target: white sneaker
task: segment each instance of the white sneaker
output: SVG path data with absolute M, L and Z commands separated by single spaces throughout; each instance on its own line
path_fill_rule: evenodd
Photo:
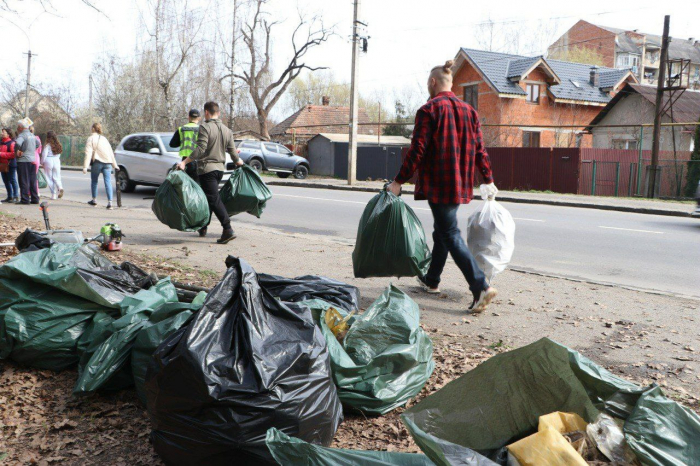
M 468 310 L 474 313 L 480 313 L 484 311 L 490 302 L 494 299 L 498 292 L 495 288 L 490 287 L 481 292 L 478 297 L 475 297 L 473 303 Z
M 416 280 L 418 284 L 421 288 L 424 291 L 429 294 L 440 294 L 440 291 L 438 287 L 431 287 L 426 284 L 420 276 L 416 276 Z

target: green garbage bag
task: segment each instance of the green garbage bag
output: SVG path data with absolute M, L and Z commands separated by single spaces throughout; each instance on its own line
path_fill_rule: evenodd
M 299 439 L 287 435 L 275 428 L 271 428 L 267 431 L 266 444 L 275 461 L 281 465 L 336 466 L 388 466 L 392 465 L 405 466 L 430 466 L 434 465 L 425 455 L 408 453 L 338 449 L 311 444 Z
M 137 395 L 144 405 L 146 404 L 145 380 L 148 367 L 155 351 L 162 342 L 188 323 L 191 318 L 201 307 L 207 294 L 203 292 L 196 297 L 192 303 L 166 303 L 154 311 L 149 318 L 149 325 L 140 330 L 134 341 L 131 353 L 131 371 Z
M 186 173 L 180 170 L 171 172 L 157 190 L 152 205 L 152 210 L 160 221 L 171 228 L 181 231 L 196 231 L 206 226 L 209 222 L 210 212 L 206 197 L 200 186 Z
M 48 182 L 45 174 L 43 169 L 41 167 L 38 171 L 37 175 L 38 187 L 40 189 L 44 189 L 48 187 Z
M 79 339 L 91 324 L 96 315 L 106 315 L 105 312 L 117 313 L 116 311 L 50 287 L 36 284 L 28 280 L 14 280 L 0 277 L 0 359 L 8 358 L 18 363 L 39 369 L 46 369 L 58 371 L 71 367 L 78 362 L 80 355 Z
M 700 464 L 700 417 L 695 413 L 664 396 L 659 387 L 654 387 L 643 394 L 623 426 L 626 440 L 631 449 L 643 464 L 671 466 L 696 465 Z
M 537 431 L 539 416 L 558 411 L 576 413 L 589 423 L 596 420 L 598 411 L 589 398 L 585 389 L 570 366 L 568 349 L 548 339 L 542 340 L 509 352 L 496 355 L 407 410 L 401 418 L 418 445 L 429 458 L 438 465 L 451 464 L 446 456 L 462 449 L 465 456 L 472 455 L 473 461 L 463 463 L 471 465 L 484 464 L 495 459 L 501 448 L 525 436 Z
M 697 459 L 700 455 L 700 416 L 663 396 L 659 387 L 643 388 L 616 376 L 573 350 L 545 338 L 527 346 L 495 356 L 407 410 L 401 418 L 418 445 L 432 461 L 439 465 L 453 464 L 455 455 L 467 458 L 469 454 L 477 456 L 460 464 L 481 465 L 503 452 L 503 447 L 537 430 L 539 416 L 557 411 L 577 413 L 587 421 L 593 422 L 601 409 L 624 420 L 623 430 L 629 447 L 645 465 L 675 465 L 698 464 Z
M 90 342 L 85 351 L 81 356 L 79 367 L 79 374 L 73 392 L 77 394 L 91 392 L 100 389 L 118 389 L 132 384 L 131 371 L 124 366 L 129 362 L 134 341 L 142 329 L 150 325 L 149 316 L 159 307 L 166 303 L 177 303 L 177 293 L 169 278 L 160 281 L 150 289 L 140 291 L 134 295 L 124 299 L 121 304 L 121 317 L 110 322 L 97 329 L 92 329 L 89 336 Z M 111 379 L 123 369 L 125 373 L 115 380 Z
M 16 256 L 0 267 L 0 277 L 20 281 L 26 281 L 55 288 L 104 306 L 118 308 L 123 299 L 152 284 L 152 280 L 146 272 L 127 262 L 118 266 L 98 252 L 97 248 L 91 244 L 77 244 L 53 243 L 50 248 L 24 252 Z
M 243 165 L 232 173 L 229 179 L 220 191 L 221 199 L 225 206 L 229 215 L 231 216 L 246 212 L 259 218 L 264 210 L 267 201 L 272 198 L 272 194 L 258 173 L 247 165 Z
M 361 278 L 376 277 L 400 277 L 421 276 L 426 274 L 432 257 L 426 242 L 424 230 L 420 221 L 412 209 L 400 198 L 384 190 L 369 201 L 359 223 L 355 248 L 352 256 L 355 277 Z
M 349 318 L 350 327 L 341 344 L 325 323 L 326 310 L 321 314 L 320 323 L 331 357 L 331 369 L 341 402 L 347 407 L 351 407 L 368 414 L 384 414 L 404 404 L 420 392 L 434 370 L 433 349 L 431 340 L 419 325 L 419 307 L 410 297 L 394 286 L 390 286 L 362 315 Z M 346 311 L 338 310 L 344 315 Z

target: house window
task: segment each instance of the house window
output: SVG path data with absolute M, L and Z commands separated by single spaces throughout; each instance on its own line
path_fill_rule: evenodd
M 638 140 L 620 139 L 613 139 L 612 144 L 612 149 L 633 150 L 637 150 L 638 146 Z
M 536 84 L 527 84 L 526 86 L 527 98 L 527 102 L 535 104 L 539 104 L 540 96 L 540 85 Z
M 476 110 L 478 110 L 478 84 L 476 85 L 472 85 L 464 86 L 463 99 L 466 103 L 470 105 Z
M 525 147 L 537 148 L 540 147 L 540 132 L 523 131 L 523 142 L 522 146 Z

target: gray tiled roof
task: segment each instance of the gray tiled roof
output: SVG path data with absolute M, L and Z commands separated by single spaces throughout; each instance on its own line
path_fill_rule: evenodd
M 514 60 L 509 61 L 506 77 L 510 79 L 510 78 L 519 77 L 531 67 L 536 62 L 543 57 L 528 57 L 520 59 Z
M 549 91 L 558 99 L 576 100 L 600 103 L 606 103 L 610 100 L 610 96 L 599 88 L 594 87 L 590 82 L 590 73 L 591 65 L 545 59 L 547 63 L 561 80 L 560 84 L 550 86 Z M 511 74 L 511 63 L 514 63 L 513 69 L 521 67 L 521 63 L 531 59 L 533 63 L 541 57 L 529 57 L 463 48 L 462 52 L 470 58 L 500 94 L 525 95 L 525 91 L 515 82 L 508 79 L 508 75 Z M 599 72 L 604 75 L 606 84 L 617 75 L 616 84 L 628 70 L 619 70 L 611 68 L 600 67 Z
M 603 89 L 612 88 L 627 74 L 629 70 L 623 69 L 616 69 L 614 70 L 603 71 L 599 72 L 599 87 Z
M 669 59 L 689 59 L 694 63 L 700 63 L 700 46 L 696 46 L 694 41 L 678 38 L 672 38 L 669 47 Z M 621 52 L 641 54 L 641 46 L 637 44 L 625 34 L 626 30 L 622 29 L 596 25 L 602 29 L 609 31 L 617 35 L 617 44 Z M 661 47 L 662 38 L 658 35 L 642 33 L 638 33 L 646 36 L 646 44 L 658 47 Z

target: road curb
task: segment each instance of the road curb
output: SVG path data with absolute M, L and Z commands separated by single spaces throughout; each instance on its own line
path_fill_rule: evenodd
M 609 205 L 580 202 L 572 202 L 556 200 L 536 199 L 530 199 L 518 197 L 510 197 L 506 195 L 499 195 L 498 200 L 505 202 L 547 205 L 604 210 L 643 214 L 682 217 L 691 217 L 690 212 L 684 212 L 671 210 L 641 207 L 633 207 Z M 275 186 L 295 187 L 363 192 L 380 192 L 382 188 L 377 188 L 362 186 L 347 186 L 331 184 L 317 183 L 305 183 L 275 180 L 267 182 L 268 185 Z M 414 189 L 407 189 L 402 192 L 405 194 L 414 194 Z M 480 195 L 475 194 L 474 199 L 481 199 Z

